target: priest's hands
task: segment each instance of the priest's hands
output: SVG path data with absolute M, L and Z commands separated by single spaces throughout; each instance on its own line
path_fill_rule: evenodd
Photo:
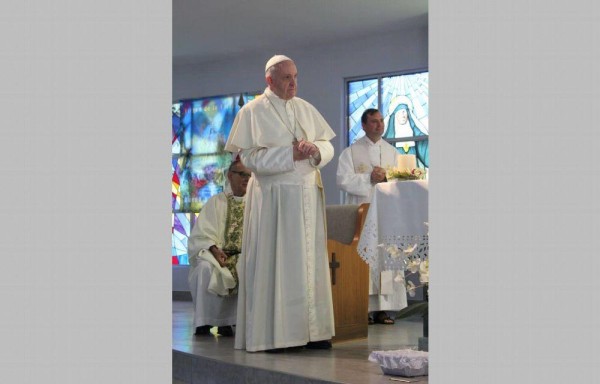
M 220 249 L 215 245 L 212 245 L 209 249 L 209 250 L 213 255 L 214 257 L 221 267 L 225 267 L 226 265 L 227 255 Z
M 320 152 L 318 148 L 314 143 L 303 140 L 298 141 L 293 141 L 293 157 L 294 161 L 304 160 L 312 158 L 318 164 L 321 159 Z
M 384 168 L 378 166 L 374 166 L 373 170 L 371 173 L 370 180 L 372 184 L 376 184 L 382 182 L 387 181 L 386 176 L 386 172 Z

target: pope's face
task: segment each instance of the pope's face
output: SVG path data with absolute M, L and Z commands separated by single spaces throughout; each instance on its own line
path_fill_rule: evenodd
M 367 115 L 367 119 L 366 123 L 363 123 L 362 126 L 366 136 L 370 138 L 373 142 L 377 142 L 382 136 L 384 132 L 385 126 L 384 120 L 380 112 L 376 112 L 370 115 Z
M 270 89 L 280 98 L 286 100 L 292 99 L 296 95 L 297 89 L 297 69 L 294 62 L 288 60 L 280 63 L 277 69 L 267 80 Z

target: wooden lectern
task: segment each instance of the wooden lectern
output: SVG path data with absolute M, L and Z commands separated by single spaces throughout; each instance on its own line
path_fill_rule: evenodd
M 332 341 L 337 342 L 368 337 L 368 303 L 369 281 L 369 265 L 357 254 L 357 246 L 368 209 L 369 203 L 361 205 L 331 205 L 326 207 L 329 263 L 330 263 L 335 326 L 335 336 Z

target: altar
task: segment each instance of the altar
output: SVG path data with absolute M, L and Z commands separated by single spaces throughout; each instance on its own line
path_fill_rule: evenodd
M 403 270 L 403 266 L 386 252 L 385 246 L 394 244 L 400 247 L 405 247 L 416 244 L 414 254 L 423 257 L 427 256 L 428 246 L 428 180 L 395 180 L 390 182 L 380 183 L 374 187 L 371 203 L 364 222 L 357 248 L 358 254 L 370 267 L 376 276 L 383 271 L 398 271 Z M 419 291 L 415 299 L 421 300 L 423 294 Z

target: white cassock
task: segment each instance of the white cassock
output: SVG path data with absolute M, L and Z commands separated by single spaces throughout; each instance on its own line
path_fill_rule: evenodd
M 209 292 L 209 286 L 216 268 L 214 263 L 209 262 L 204 258 L 215 260 L 208 248 L 213 245 L 223 248 L 225 240 L 225 229 L 227 213 L 227 195 L 222 192 L 207 200 L 200 213 L 188 240 L 188 253 L 191 267 L 188 277 L 188 281 L 195 307 L 194 318 L 195 327 L 206 325 L 219 326 L 236 325 L 237 296 L 220 296 Z M 237 201 L 243 200 L 245 197 L 233 197 Z
M 399 154 L 395 147 L 381 138 L 377 143 L 373 143 L 367 136 L 363 136 L 350 146 L 342 151 L 339 158 L 336 179 L 337 185 L 346 192 L 345 204 L 355 204 L 370 203 L 374 185 L 370 181 L 370 175 L 375 165 L 385 169 L 390 166 L 395 167 L 398 163 Z
M 244 219 L 244 234 L 242 244 L 242 254 L 237 265 L 239 280 L 237 323 L 234 348 L 255 351 L 304 345 L 310 341 L 330 340 L 334 333 L 334 321 L 325 227 L 325 201 L 319 169 L 327 164 L 333 157 L 333 147 L 329 141 L 336 135 L 321 115 L 311 104 L 297 97 L 287 101 L 279 98 L 267 88 L 263 95 L 246 104 L 237 114 L 225 150 L 239 152 L 244 165 L 254 173 L 248 185 Z M 315 168 L 309 160 L 293 161 L 293 138 L 303 138 L 315 144 L 320 149 L 321 161 Z
M 342 151 L 339 158 L 336 179 L 337 184 L 346 194 L 345 204 L 355 204 L 370 203 L 374 187 L 370 180 L 370 175 L 375 165 L 384 168 L 398 166 L 400 155 L 395 147 L 382 139 L 374 143 L 365 135 L 350 146 Z M 398 311 L 407 306 L 406 290 L 404 284 L 394 281 L 394 275 L 392 271 L 383 271 L 379 277 L 372 275 L 372 269 L 369 281 L 369 312 L 378 311 Z

